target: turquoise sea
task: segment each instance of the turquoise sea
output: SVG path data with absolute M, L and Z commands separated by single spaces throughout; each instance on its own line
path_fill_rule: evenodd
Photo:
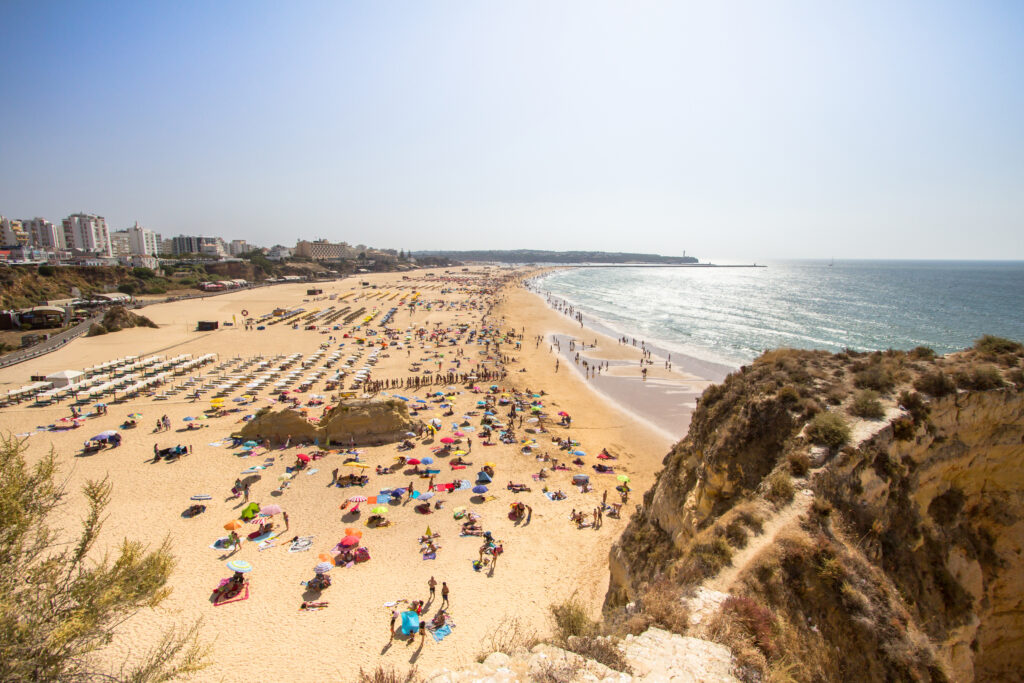
M 764 268 L 650 268 L 646 267 L 568 268 L 533 281 L 533 290 L 566 300 L 585 316 L 583 322 L 646 341 L 668 351 L 733 366 L 750 361 L 767 349 L 781 347 L 838 350 L 908 349 L 923 344 L 943 353 L 969 346 L 985 332 L 1024 341 L 1024 262 L 876 261 L 793 261 L 770 263 Z

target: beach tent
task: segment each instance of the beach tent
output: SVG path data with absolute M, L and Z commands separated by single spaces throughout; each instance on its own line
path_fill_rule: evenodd
M 486 482 L 488 483 L 492 481 L 492 477 L 485 472 L 485 471 L 481 470 L 477 476 L 477 481 Z
M 46 376 L 46 381 L 52 383 L 54 387 L 66 387 L 80 382 L 84 377 L 84 373 L 73 370 L 62 370 Z
M 416 634 L 419 629 L 419 615 L 414 611 L 407 611 L 402 613 L 402 622 L 401 629 L 403 634 L 408 635 Z
M 241 518 L 248 520 L 252 519 L 259 513 L 260 509 L 259 505 L 256 502 L 251 503 L 243 509 L 240 515 Z

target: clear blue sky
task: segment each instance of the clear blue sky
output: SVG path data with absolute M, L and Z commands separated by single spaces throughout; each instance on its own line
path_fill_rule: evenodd
M 784 257 L 1024 258 L 1024 2 L 821 2 L 602 2 L 473 2 L 58 2 L 6 0 L 0 4 L 5 49 L 0 64 L 0 214 L 58 219 L 77 210 L 104 214 L 116 229 L 137 221 L 162 233 L 219 235 L 267 245 L 317 237 L 396 248 L 534 248 L 650 251 L 722 260 L 765 260 Z

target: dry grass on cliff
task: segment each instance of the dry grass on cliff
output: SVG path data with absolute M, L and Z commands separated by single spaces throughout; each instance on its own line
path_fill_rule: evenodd
M 394 666 L 388 665 L 379 665 L 371 671 L 366 671 L 361 668 L 356 679 L 356 683 L 417 683 L 422 680 L 415 666 L 404 673 L 399 672 Z

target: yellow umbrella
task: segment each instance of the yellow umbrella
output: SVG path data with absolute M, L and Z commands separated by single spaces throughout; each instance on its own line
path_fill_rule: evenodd
M 492 467 L 496 467 L 496 463 L 492 462 L 485 462 L 484 465 L 487 466 Z

